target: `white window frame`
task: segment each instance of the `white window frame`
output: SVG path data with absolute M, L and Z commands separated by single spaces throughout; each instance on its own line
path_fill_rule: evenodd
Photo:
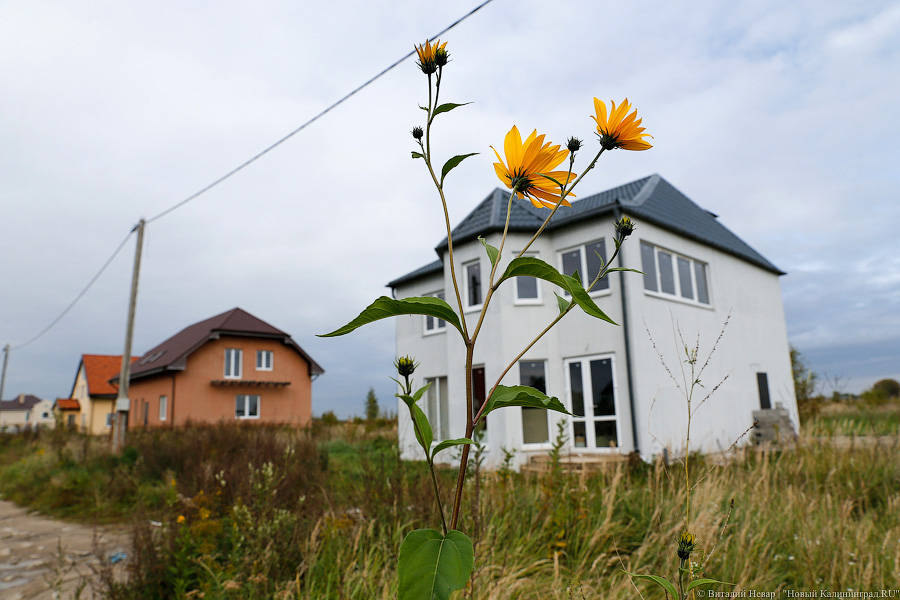
M 239 420 L 251 420 L 260 418 L 261 408 L 261 396 L 252 394 L 240 394 L 236 396 L 235 405 L 235 418 Z M 250 403 L 250 398 L 256 398 L 256 415 L 249 415 Z M 243 398 L 243 415 L 238 415 L 237 404 Z
M 113 425 L 114 415 L 114 413 L 107 413 L 106 416 L 106 427 L 110 429 Z
M 446 376 L 438 376 L 423 379 L 425 384 L 432 383 L 425 395 L 423 408 L 425 411 L 433 432 L 433 441 L 437 443 L 447 439 L 451 439 L 449 433 L 449 418 L 450 408 L 448 403 L 449 398 L 441 398 L 442 379 L 445 391 L 448 385 L 448 380 Z
M 444 333 L 446 330 L 446 321 L 431 316 L 423 315 L 423 335 L 433 335 L 439 333 Z M 423 295 L 430 297 L 436 297 L 441 299 L 445 299 L 444 289 Z
M 484 273 L 481 267 L 480 259 L 462 264 L 463 274 L 463 291 L 465 308 L 466 312 L 478 310 L 482 308 L 484 300 Z M 476 304 L 470 304 L 469 268 L 476 265 L 479 267 L 479 288 L 480 302 Z
M 526 442 L 524 438 L 524 418 L 526 410 L 542 410 L 540 409 L 527 409 L 523 407 L 520 409 L 522 422 L 520 429 L 522 432 L 522 441 L 523 447 L 530 450 L 541 449 L 548 449 L 552 447 L 553 426 L 553 422 L 549 411 L 545 410 L 544 412 L 547 420 L 548 438 L 546 442 Z M 534 363 L 541 363 L 543 366 L 545 382 L 545 388 L 548 387 L 547 375 L 548 371 L 548 361 L 545 359 L 520 359 L 517 364 L 519 371 L 519 381 L 520 385 L 527 385 L 522 380 L 521 367 L 521 363 L 527 362 Z
M 225 350 L 224 371 L 224 379 L 242 379 L 242 365 L 243 349 L 228 348 Z
M 601 237 L 584 243 L 566 248 L 558 251 L 558 263 L 560 273 L 568 275 L 565 271 L 564 265 L 563 256 L 572 252 L 578 249 L 580 256 L 580 266 L 578 272 L 585 290 L 592 280 L 588 278 L 587 257 L 588 253 L 587 246 L 593 244 L 602 242 L 605 254 L 607 250 L 605 242 L 606 238 Z M 591 296 L 599 296 L 611 294 L 611 284 L 607 276 L 597 284 L 602 285 L 605 281 L 605 287 L 595 288 L 589 292 Z M 604 261 L 604 268 L 608 267 L 608 263 Z M 563 292 L 564 296 L 569 297 L 568 292 Z
M 528 277 L 535 280 L 537 295 L 535 298 L 524 298 L 520 297 L 518 284 L 521 277 L 515 277 L 515 295 L 514 304 L 519 305 L 538 305 L 543 304 L 541 280 L 538 278 Z M 540 258 L 536 253 L 527 253 L 523 256 L 535 258 Z
M 645 295 L 672 300 L 700 307 L 709 308 L 713 307 L 710 281 L 709 264 L 647 241 L 641 240 L 639 245 L 649 247 L 653 249 L 654 268 L 656 277 L 656 290 L 647 289 L 644 281 L 644 291 Z M 673 294 L 662 290 L 662 273 L 660 267 L 659 255 L 660 251 L 672 257 L 672 274 L 675 290 Z M 688 263 L 691 279 L 691 289 L 692 299 L 682 296 L 682 285 L 678 267 L 679 259 Z M 699 301 L 699 290 L 697 284 L 697 268 L 702 270 L 704 275 L 707 299 L 706 303 Z M 641 252 L 642 270 L 646 270 L 643 264 L 643 252 Z
M 166 395 L 160 395 L 159 400 L 159 421 L 166 421 L 167 417 L 168 399 Z
M 598 453 L 620 453 L 624 421 L 621 417 L 621 410 L 616 369 L 616 363 L 614 354 L 598 354 L 567 358 L 563 360 L 565 378 L 566 382 L 566 408 L 574 414 L 570 365 L 574 363 L 580 363 L 582 370 L 583 416 L 568 417 L 569 425 L 568 431 L 570 448 L 573 452 Z M 598 360 L 609 360 L 612 380 L 614 415 L 593 415 L 593 389 L 590 396 L 585 392 L 593 386 L 584 385 L 590 378 L 590 362 Z M 615 424 L 617 446 L 613 447 L 597 447 L 595 437 L 592 442 L 587 441 L 592 435 L 595 430 L 594 423 L 598 421 L 611 422 Z M 575 446 L 575 421 L 585 423 L 586 447 Z
M 270 350 L 256 350 L 256 371 L 272 371 L 274 364 L 274 351 Z

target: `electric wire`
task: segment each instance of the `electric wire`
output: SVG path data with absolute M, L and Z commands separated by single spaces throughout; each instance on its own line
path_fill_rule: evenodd
M 63 311 L 40 332 L 26 342 L 13 347 L 12 345 L 11 350 L 24 348 L 34 342 L 45 334 L 61 320 L 77 303 L 88 291 L 112 262 L 125 245 L 128 240 L 136 230 L 134 227 L 126 236 L 116 249 L 99 270 L 81 291 Z
M 191 195 L 153 217 L 145 221 L 149 224 L 165 216 L 183 206 L 217 186 L 264 156 L 287 141 L 295 135 L 374 82 L 415 54 L 415 49 L 408 53 L 356 88 L 333 103 L 289 133 L 267 147 L 249 159 Z M 484 0 L 483 2 L 433 36 L 428 40 L 434 40 L 450 30 L 488 4 L 494 0 Z
M 264 156 L 287 141 L 295 135 L 367 87 L 415 54 L 414 49 L 353 90 L 336 101 L 289 133 L 267 147 L 249 159 L 191 195 L 151 218 L 144 220 L 147 225 L 169 214 L 217 186 Z M 35 342 L 56 325 L 81 299 L 90 289 L 119 253 L 136 229 L 134 227 L 100 269 L 68 306 L 41 331 L 36 335 L 24 343 L 9 348 L 12 349 L 21 349 Z M 428 40 L 434 40 L 453 28 L 494 0 L 484 0 L 483 2 L 433 36 Z

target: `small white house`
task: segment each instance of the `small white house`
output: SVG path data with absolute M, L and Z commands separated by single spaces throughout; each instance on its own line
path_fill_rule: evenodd
M 753 424 L 753 411 L 785 406 L 795 427 L 798 422 L 779 276 L 785 274 L 657 174 L 580 200 L 560 209 L 528 253 L 588 283 L 600 269 L 598 254 L 606 259 L 614 253 L 615 220 L 628 215 L 637 225 L 613 265 L 644 271 L 611 273 L 591 294 L 599 307 L 619 325 L 612 325 L 589 316 L 576 308 L 517 361 L 503 378 L 503 385 L 528 384 L 560 399 L 575 417 L 537 409 L 515 407 L 497 410 L 488 415 L 484 440 L 490 462 L 497 464 L 503 456 L 502 449 L 515 450 L 517 467 L 549 449 L 562 419 L 572 454 L 638 453 L 645 459 L 662 453 L 664 447 L 677 454 L 684 451 L 687 406 L 651 344 L 651 336 L 669 368 L 679 380 L 685 352 L 676 340 L 676 326 L 691 346 L 700 338 L 701 365 L 728 317 L 729 323 L 695 393 L 694 406 L 727 375 L 727 379 L 698 410 L 691 425 L 691 450 L 724 451 Z M 421 403 L 434 429 L 435 441 L 465 436 L 465 347 L 457 332 L 438 319 L 416 315 L 397 318 L 397 356 L 411 355 L 419 362 L 414 385 L 433 384 Z M 476 406 L 519 352 L 560 313 L 555 294 L 566 294 L 543 280 L 521 277 L 503 284 L 492 298 L 476 348 L 473 375 Z M 479 237 L 498 248 L 506 215 L 508 191 L 496 189 L 453 230 L 455 262 L 469 331 L 473 329 L 483 300 L 491 265 Z M 395 297 L 441 296 L 456 308 L 445 239 L 437 247 L 438 260 L 389 283 Z M 527 201 L 515 201 L 507 240 L 498 272 L 521 250 L 546 217 L 547 210 L 535 208 Z M 406 405 L 398 403 L 400 443 L 404 457 L 420 457 Z
M 35 429 L 39 427 L 54 427 L 55 419 L 52 410 L 52 403 L 48 400 L 44 400 L 32 395 L 20 394 L 14 399 L 0 402 L 0 431 L 11 431 L 16 432 L 25 429 Z

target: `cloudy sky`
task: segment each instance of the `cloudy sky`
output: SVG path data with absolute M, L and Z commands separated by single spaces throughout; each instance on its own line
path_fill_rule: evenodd
M 456 223 L 497 185 L 490 152 L 513 124 L 562 142 L 569 134 L 592 140 L 592 98 L 632 100 L 655 140 L 652 151 L 609 153 L 580 193 L 596 192 L 657 172 L 780 267 L 789 336 L 815 370 L 858 392 L 881 377 L 900 378 L 900 77 L 900 4 L 884 1 L 777 0 L 698 1 L 495 0 L 445 34 L 452 61 L 445 73 L 444 100 L 474 103 L 439 120 L 433 149 L 441 156 L 481 151 L 453 172 L 448 184 L 451 218 Z M 29 344 L 85 286 L 141 217 L 152 218 L 199 190 L 285 135 L 479 4 L 477 0 L 425 3 L 420 0 L 307 2 L 279 0 L 132 3 L 94 0 L 5 0 L 0 6 L 0 345 L 12 344 L 4 396 L 27 392 L 51 399 L 69 394 L 81 353 L 122 353 L 134 237 L 73 309 L 51 331 Z M 147 227 L 134 345 L 138 355 L 185 326 L 238 306 L 290 333 L 328 372 L 314 384 L 314 413 L 361 414 L 369 386 L 386 403 L 395 389 L 388 378 L 394 354 L 393 322 L 386 321 L 337 339 L 315 338 L 352 318 L 394 278 L 431 261 L 443 233 L 440 206 L 420 161 L 412 161 L 410 129 L 421 121 L 426 82 L 410 59 L 242 172 Z

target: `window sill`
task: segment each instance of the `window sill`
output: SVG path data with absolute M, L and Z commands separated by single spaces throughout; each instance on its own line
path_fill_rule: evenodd
M 672 294 L 668 294 L 644 289 L 644 295 L 646 296 L 675 302 L 686 305 L 710 310 L 714 310 L 714 307 L 710 304 L 704 304 L 694 300 L 688 299 Z
M 433 330 L 426 330 L 423 332 L 423 336 L 431 336 L 446 333 L 446 327 L 445 327 Z

